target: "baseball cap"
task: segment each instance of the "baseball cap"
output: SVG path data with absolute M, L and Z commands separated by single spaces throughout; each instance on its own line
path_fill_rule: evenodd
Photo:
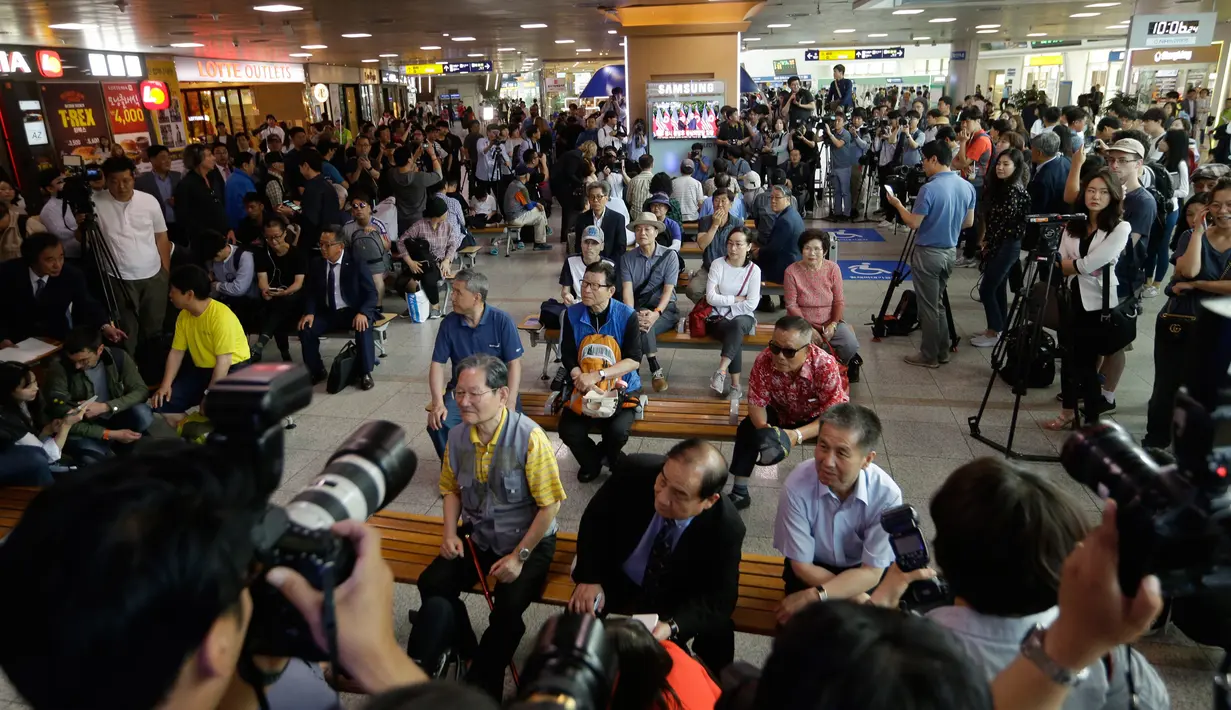
M 693 160 L 689 159 L 684 159 L 681 164 L 682 168 L 686 167 L 687 168 L 695 168 L 695 164 Z
M 770 426 L 757 431 L 759 441 L 757 449 L 758 457 L 757 461 L 758 465 L 767 466 L 779 463 L 787 457 L 791 450 L 791 442 L 789 433 L 777 427 Z
M 1145 159 L 1145 151 L 1141 143 L 1134 139 L 1128 138 L 1124 138 L 1108 146 L 1108 151 L 1122 152 L 1132 154 L 1141 159 Z
M 602 232 L 598 227 L 591 225 L 584 228 L 582 235 L 582 241 L 593 241 L 599 243 L 604 243 L 604 238 Z
M 761 187 L 761 179 L 759 174 L 754 171 L 750 171 L 741 178 L 741 182 L 745 188 L 752 189 L 756 189 Z

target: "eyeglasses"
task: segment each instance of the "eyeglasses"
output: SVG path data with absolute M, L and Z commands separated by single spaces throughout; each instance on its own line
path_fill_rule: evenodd
M 799 348 L 785 348 L 771 341 L 768 346 L 769 351 L 774 355 L 781 355 L 786 359 L 793 359 L 802 350 Z
M 1115 167 L 1120 164 L 1131 164 L 1141 161 L 1137 158 L 1123 158 L 1110 157 L 1105 160 L 1109 167 Z
M 478 399 L 489 393 L 493 392 L 495 390 L 490 389 L 485 391 L 475 392 L 468 392 L 455 390 L 454 394 L 456 401 L 461 402 L 473 399 Z
M 583 289 L 588 287 L 594 289 L 609 288 L 610 285 L 601 283 L 597 283 L 590 281 L 583 280 L 580 285 Z
M 369 206 L 366 202 L 360 201 L 356 201 L 351 204 L 350 209 L 364 209 Z

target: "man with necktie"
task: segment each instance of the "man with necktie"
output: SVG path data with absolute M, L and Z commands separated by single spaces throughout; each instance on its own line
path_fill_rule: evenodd
M 727 478 L 727 462 L 715 446 L 701 439 L 688 439 L 674 446 L 667 455 L 638 454 L 631 456 L 594 496 L 581 518 L 573 580 L 578 583 L 568 607 L 575 613 L 656 613 L 659 618 L 653 633 L 658 640 L 674 639 L 680 646 L 692 641 L 692 649 L 715 673 L 732 662 L 734 653 L 734 627 L 731 619 L 738 597 L 740 554 L 746 528 L 734 507 L 721 493 Z
M 21 245 L 21 258 L 0 264 L 0 301 L 6 305 L 0 311 L 0 348 L 8 347 L 32 337 L 64 340 L 74 325 L 87 325 L 100 330 L 110 343 L 120 342 L 126 335 L 108 321 L 106 312 L 102 305 L 89 294 L 84 274 L 71 264 L 66 264 L 63 246 L 54 235 L 47 233 L 31 234 Z
M 299 323 L 299 335 L 305 364 L 311 373 L 314 384 L 324 381 L 327 375 L 319 350 L 320 337 L 330 331 L 353 329 L 358 350 L 355 374 L 362 390 L 370 390 L 375 386 L 371 374 L 374 364 L 374 345 L 372 325 L 379 316 L 375 284 L 367 265 L 356 262 L 346 250 L 341 238 L 341 227 L 328 225 L 322 229 L 319 242 L 322 259 L 309 269 L 307 295 L 304 301 L 304 313 Z

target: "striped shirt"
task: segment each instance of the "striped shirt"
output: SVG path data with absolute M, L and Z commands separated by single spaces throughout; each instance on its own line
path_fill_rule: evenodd
M 544 431 L 537 426 L 532 432 L 529 440 L 525 464 L 525 473 L 530 493 L 539 507 L 545 507 L 564 501 L 566 497 L 560 478 L 554 450 Z M 470 441 L 475 448 L 476 460 L 475 476 L 478 483 L 486 484 L 494 450 L 508 419 L 508 408 L 502 410 L 501 419 L 489 444 L 482 444 L 475 426 L 469 427 Z M 450 494 L 461 495 L 455 472 L 451 468 L 448 446 L 443 454 L 439 490 L 442 496 Z
M 433 228 L 430 219 L 425 217 L 417 221 L 403 233 L 400 240 L 405 251 L 405 243 L 411 239 L 420 238 L 427 240 L 433 255 L 436 259 L 446 262 L 451 262 L 455 256 L 462 239 L 462 234 L 447 217 L 441 220 L 437 227 Z

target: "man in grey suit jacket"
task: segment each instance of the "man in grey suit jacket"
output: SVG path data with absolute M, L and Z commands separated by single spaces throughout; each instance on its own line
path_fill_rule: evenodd
M 169 239 L 179 242 L 177 238 L 181 231 L 175 223 L 174 192 L 182 177 L 181 173 L 171 169 L 172 156 L 167 146 L 151 145 L 147 151 L 153 169 L 138 176 L 134 182 L 134 189 L 150 194 L 158 200 L 168 227 Z

